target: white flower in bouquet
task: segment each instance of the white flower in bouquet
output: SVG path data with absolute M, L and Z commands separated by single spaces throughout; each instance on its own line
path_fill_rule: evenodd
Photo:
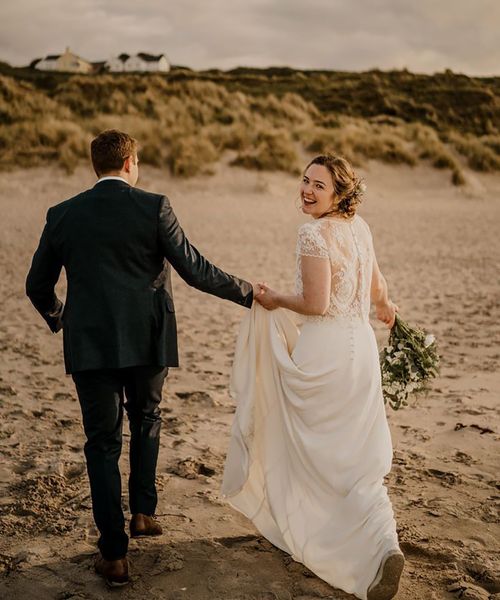
M 439 357 L 437 351 L 435 336 L 419 329 L 410 327 L 397 313 L 395 323 L 390 333 L 388 344 L 380 353 L 380 359 L 384 402 L 388 403 L 395 410 L 408 404 L 407 400 L 410 393 L 418 393 L 427 389 L 429 380 L 438 374 L 439 366 Z
M 433 344 L 435 341 L 435 336 L 431 334 L 427 334 L 424 340 L 424 345 L 426 348 Z

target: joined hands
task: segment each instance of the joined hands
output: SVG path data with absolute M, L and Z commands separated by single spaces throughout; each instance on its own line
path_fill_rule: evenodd
M 270 288 L 268 286 L 265 282 L 259 282 L 253 285 L 253 296 L 255 301 L 262 305 L 265 309 L 269 310 L 273 310 L 279 307 L 279 294 Z

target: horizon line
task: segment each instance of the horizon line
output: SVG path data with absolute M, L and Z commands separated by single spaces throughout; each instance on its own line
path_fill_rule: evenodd
M 474 75 L 461 71 L 455 71 L 449 67 L 431 72 L 421 71 L 413 71 L 406 67 L 381 68 L 376 66 L 364 69 L 355 70 L 338 68 L 300 67 L 295 67 L 288 64 L 273 64 L 265 66 L 240 65 L 228 68 L 212 67 L 200 69 L 192 67 L 170 63 L 171 69 L 183 69 L 198 73 L 214 71 L 218 71 L 226 73 L 240 69 L 246 69 L 259 71 L 263 71 L 277 69 L 288 69 L 292 71 L 301 72 L 352 73 L 364 73 L 379 72 L 383 73 L 396 72 L 405 72 L 416 75 L 432 76 L 449 73 L 455 75 L 461 75 L 470 78 L 477 78 L 481 79 L 496 78 L 500 77 L 500 73 L 496 74 L 492 73 L 486 74 Z M 0 58 L 0 62 L 13 69 L 29 69 L 31 64 L 37 60 L 43 60 L 43 57 L 33 59 L 28 63 L 21 65 L 14 65 Z M 97 64 L 105 62 L 110 59 L 104 59 L 94 60 L 82 59 L 92 64 Z M 127 73 L 111 73 L 114 75 L 126 75 Z M 140 51 L 149 55 L 152 52 Z M 53 71 L 62 73 L 66 71 Z M 159 53 L 166 56 L 168 56 L 164 53 Z M 86 75 L 93 75 L 90 72 Z

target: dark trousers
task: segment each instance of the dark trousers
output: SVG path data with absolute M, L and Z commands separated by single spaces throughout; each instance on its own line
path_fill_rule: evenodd
M 161 391 L 169 368 L 156 366 L 140 366 L 121 369 L 111 369 L 76 372 L 72 376 L 75 383 L 82 411 L 84 428 L 87 440 L 84 447 L 90 484 L 94 519 L 100 534 L 98 545 L 103 557 L 111 561 L 126 556 L 129 538 L 125 532 L 125 522 L 121 504 L 121 480 L 118 462 L 121 455 L 123 410 L 127 412 L 130 430 L 130 458 L 129 501 L 131 513 L 154 514 L 157 502 L 155 480 L 161 422 L 160 411 Z

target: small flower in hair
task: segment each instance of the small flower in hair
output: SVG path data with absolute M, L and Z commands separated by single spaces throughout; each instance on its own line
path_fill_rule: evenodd
M 358 182 L 358 183 L 355 190 L 355 194 L 358 196 L 362 196 L 366 191 L 366 184 L 361 178 Z

